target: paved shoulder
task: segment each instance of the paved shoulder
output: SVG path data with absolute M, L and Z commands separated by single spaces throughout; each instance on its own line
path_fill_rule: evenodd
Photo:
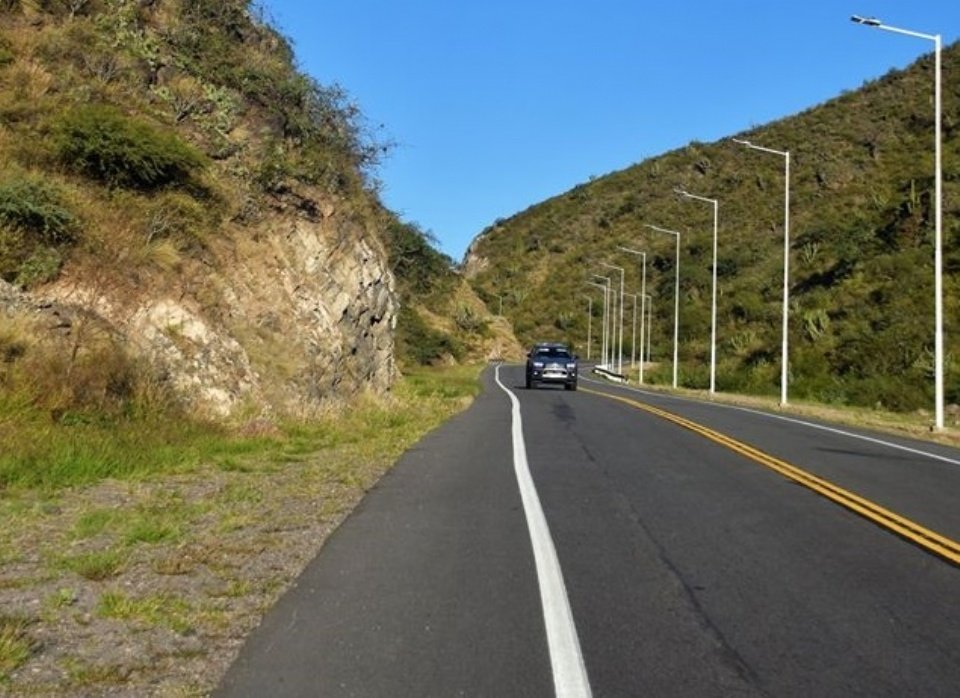
M 552 685 L 535 569 L 512 461 L 509 401 L 492 383 L 492 371 L 484 373 L 484 390 L 469 410 L 440 427 L 407 453 L 345 522 L 249 639 L 215 696 L 549 695 Z

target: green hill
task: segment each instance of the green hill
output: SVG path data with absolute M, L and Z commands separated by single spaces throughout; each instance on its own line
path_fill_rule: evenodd
M 497 303 L 494 293 L 510 295 L 510 316 L 520 341 L 561 337 L 584 348 L 587 326 L 586 275 L 602 271 L 599 260 L 627 267 L 627 292 L 639 290 L 638 258 L 618 251 L 619 244 L 648 251 L 648 282 L 655 307 L 652 380 L 667 383 L 671 376 L 675 240 L 645 228 L 650 224 L 681 231 L 680 384 L 687 387 L 707 387 L 710 330 L 712 206 L 676 196 L 674 188 L 719 200 L 717 388 L 722 391 L 777 394 L 779 386 L 782 294 L 784 159 L 751 150 L 726 139 L 713 143 L 695 143 L 581 185 L 484 230 L 472 245 L 465 262 L 477 291 L 489 303 Z M 790 397 L 903 410 L 930 408 L 933 398 L 933 60 L 932 56 L 799 114 L 735 136 L 791 154 Z M 944 296 L 948 355 L 947 402 L 960 402 L 960 384 L 957 287 L 960 276 L 960 85 L 960 45 L 943 52 Z M 599 339 L 600 294 L 594 291 L 594 342 Z M 625 356 L 630 356 L 630 328 L 625 333 Z

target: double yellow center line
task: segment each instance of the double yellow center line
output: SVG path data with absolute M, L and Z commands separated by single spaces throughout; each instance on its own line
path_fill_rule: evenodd
M 929 551 L 955 564 L 960 565 L 960 543 L 941 535 L 839 486 L 721 433 L 677 415 L 641 402 L 625 397 L 588 389 L 581 389 L 585 392 L 620 402 L 662 418 L 703 436 L 781 474 L 785 477 L 812 490 Z

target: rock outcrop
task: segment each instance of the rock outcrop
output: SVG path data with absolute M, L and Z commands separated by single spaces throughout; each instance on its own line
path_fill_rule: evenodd
M 145 362 L 170 385 L 184 402 L 203 412 L 223 416 L 241 407 L 303 413 L 365 390 L 384 392 L 395 379 L 393 330 L 396 322 L 396 295 L 385 252 L 373 224 L 325 209 L 326 216 L 308 217 L 281 207 L 251 227 L 231 226 L 200 261 L 188 260 L 178 276 L 104 280 L 87 268 L 66 269 L 58 282 L 26 294 L 5 283 L 0 299 L 8 317 L 23 313 L 50 317 L 39 325 L 67 340 L 76 331 L 71 316 L 95 317 L 128 351 Z

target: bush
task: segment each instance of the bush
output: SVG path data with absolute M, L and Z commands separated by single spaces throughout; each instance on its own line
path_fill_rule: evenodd
M 148 244 L 161 240 L 172 240 L 177 249 L 196 251 L 205 248 L 205 232 L 214 220 L 210 210 L 189 196 L 179 192 L 164 192 L 153 201 L 147 211 L 147 228 L 145 237 Z
M 399 360 L 421 365 L 427 365 L 441 361 L 449 356 L 459 360 L 463 354 L 463 349 L 459 343 L 447 334 L 429 327 L 416 310 L 404 305 L 398 314 L 397 331 L 397 351 Z
M 30 233 L 40 242 L 48 244 L 59 244 L 73 242 L 77 226 L 77 219 L 62 203 L 62 195 L 56 187 L 34 179 L 22 178 L 0 184 L 0 222 L 8 227 Z
M 75 242 L 79 221 L 62 202 L 63 196 L 56 187 L 34 179 L 19 178 L 0 184 L 0 278 L 24 287 L 56 278 L 63 261 L 61 248 Z
M 112 186 L 149 190 L 169 185 L 189 185 L 195 174 L 205 166 L 205 160 L 199 152 L 181 140 L 176 134 L 159 130 L 145 121 L 126 116 L 116 109 L 105 105 L 92 105 L 78 108 L 66 113 L 57 125 L 57 152 L 62 161 L 78 171 Z
M 459 330 L 466 332 L 483 334 L 487 327 L 488 323 L 475 309 L 465 305 L 461 305 L 457 310 L 454 316 L 454 320 Z
M 64 260 L 61 254 L 56 249 L 48 247 L 39 247 L 23 260 L 19 267 L 14 283 L 20 286 L 28 287 L 54 280 L 58 276 Z

